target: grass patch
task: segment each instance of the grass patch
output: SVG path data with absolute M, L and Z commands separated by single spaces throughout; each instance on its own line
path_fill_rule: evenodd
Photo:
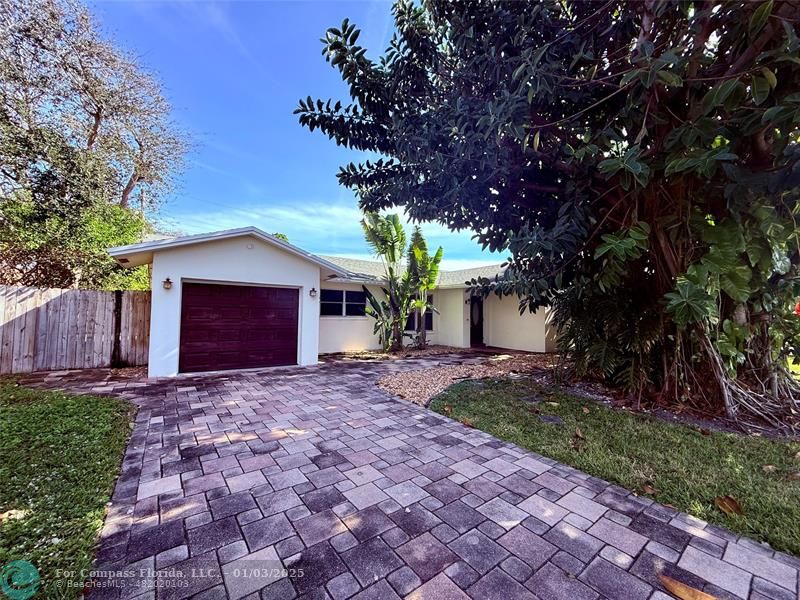
M 57 598 L 75 598 L 81 589 L 63 589 L 55 575 L 57 569 L 78 571 L 90 568 L 97 536 L 103 522 L 105 507 L 118 472 L 130 428 L 132 407 L 124 401 L 108 398 L 81 396 L 23 388 L 0 380 L 0 514 L 15 511 L 16 518 L 5 518 L 0 525 L 0 566 L 12 560 L 28 560 L 37 567 L 42 578 L 42 588 L 36 597 Z
M 648 485 L 656 489 L 656 500 L 738 533 L 770 543 L 774 548 L 800 555 L 800 481 L 789 478 L 800 470 L 800 444 L 720 433 L 705 434 L 695 428 L 610 408 L 572 396 L 543 389 L 526 380 L 496 379 L 478 385 L 468 381 L 453 385 L 433 400 L 432 409 L 518 445 L 639 493 Z M 740 504 L 745 514 L 728 516 L 715 506 L 714 498 L 731 494 Z M 553 415 L 563 419 L 563 425 L 546 424 L 540 418 L 537 409 L 544 415 Z M 536 404 L 521 399 L 535 394 L 544 401 Z M 774 471 L 766 472 L 763 465 L 774 465 Z M 584 439 L 575 434 L 579 427 Z

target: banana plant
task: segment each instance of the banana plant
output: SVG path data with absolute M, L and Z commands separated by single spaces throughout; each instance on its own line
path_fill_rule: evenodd
M 383 264 L 386 287 L 384 291 L 386 300 L 378 301 L 370 294 L 376 303 L 370 301 L 369 312 L 376 320 L 376 333 L 381 331 L 386 341 L 382 342 L 387 350 L 395 352 L 403 349 L 405 323 L 409 313 L 412 296 L 412 288 L 408 271 L 402 269 L 402 259 L 405 253 L 406 243 L 406 234 L 399 216 L 395 213 L 384 216 L 374 213 L 366 213 L 361 223 L 366 240 Z M 390 332 L 385 334 L 386 320 L 389 324 Z
M 433 256 L 429 255 L 426 242 L 418 225 L 414 230 L 408 256 L 408 271 L 410 278 L 410 282 L 414 295 L 410 303 L 410 309 L 417 312 L 416 327 L 416 343 L 419 348 L 424 348 L 427 344 L 427 334 L 425 326 L 425 316 L 428 310 L 437 311 L 429 302 L 429 293 L 436 285 L 444 250 L 440 246 Z

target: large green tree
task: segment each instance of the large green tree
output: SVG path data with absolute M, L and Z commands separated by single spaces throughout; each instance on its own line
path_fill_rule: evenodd
M 0 283 L 46 286 L 86 286 L 125 285 L 125 278 L 95 241 L 102 239 L 114 245 L 137 242 L 148 228 L 144 215 L 152 215 L 175 181 L 188 143 L 186 134 L 171 121 L 169 104 L 162 95 L 159 82 L 140 67 L 137 60 L 105 40 L 87 8 L 77 0 L 0 0 L 0 239 Z M 129 283 L 140 287 L 143 273 L 136 272 Z
M 325 33 L 323 54 L 350 87 L 350 103 L 303 99 L 297 110 L 302 125 L 320 130 L 341 145 L 380 156 L 341 168 L 339 181 L 357 192 L 363 209 L 378 210 L 401 205 L 414 219 L 439 221 L 454 229 L 471 228 L 484 246 L 511 253 L 507 271 L 499 281 L 479 283 L 499 294 L 520 296 L 522 309 L 553 305 L 563 349 L 573 355 L 578 369 L 595 373 L 640 392 L 753 421 L 790 424 L 798 408 L 797 384 L 785 370 L 785 358 L 795 347 L 798 325 L 788 308 L 798 293 L 798 124 L 800 120 L 800 5 L 795 1 L 717 2 L 543 0 L 527 2 L 425 0 L 419 5 L 403 0 L 394 5 L 396 33 L 384 54 L 374 61 L 358 43 L 359 30 L 347 21 Z

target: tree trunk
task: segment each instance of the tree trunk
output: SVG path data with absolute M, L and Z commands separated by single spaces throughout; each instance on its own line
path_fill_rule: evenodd
M 120 202 L 120 206 L 124 208 L 129 208 L 130 196 L 133 192 L 136 186 L 139 182 L 140 178 L 136 171 L 134 171 L 129 178 L 122 192 Z
M 91 150 L 95 143 L 99 133 L 99 129 L 101 124 L 102 118 L 102 107 L 98 106 L 96 110 L 92 115 L 93 121 L 91 129 L 88 137 L 87 144 L 87 150 Z
M 403 329 L 402 325 L 398 319 L 395 319 L 392 326 L 392 339 L 390 347 L 390 352 L 399 352 L 403 350 Z

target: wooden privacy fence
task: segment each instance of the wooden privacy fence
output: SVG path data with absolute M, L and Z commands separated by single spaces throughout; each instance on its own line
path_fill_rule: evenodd
M 53 370 L 147 365 L 151 298 L 150 292 L 43 289 L 26 287 L 0 286 L 0 373 L 18 373 Z

